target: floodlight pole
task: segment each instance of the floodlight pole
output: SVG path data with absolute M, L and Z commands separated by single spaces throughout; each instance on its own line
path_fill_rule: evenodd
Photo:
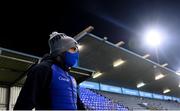
M 155 47 L 155 53 L 158 65 L 159 63 L 160 65 L 160 62 L 158 52 L 158 47 Z

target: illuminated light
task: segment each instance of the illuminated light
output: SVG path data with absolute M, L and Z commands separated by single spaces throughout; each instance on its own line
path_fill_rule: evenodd
M 115 44 L 118 48 L 119 47 L 125 44 L 125 42 L 121 41 Z
M 179 86 L 180 88 L 180 84 L 179 82 Z
M 137 88 L 138 88 L 142 87 L 146 84 L 142 82 L 137 84 Z
M 124 62 L 125 64 L 125 61 L 121 59 L 118 60 L 113 63 L 113 67 L 116 67 L 123 64 Z
M 78 44 L 78 47 L 79 51 L 83 49 L 83 45 Z
M 180 71 L 177 71 L 176 74 L 180 76 Z
M 94 78 L 96 78 L 102 75 L 102 73 L 100 72 L 98 72 L 94 74 L 93 77 Z
M 163 92 L 164 94 L 170 92 L 172 90 L 168 89 L 165 89 Z
M 163 64 L 160 66 L 165 67 L 169 64 L 167 63 Z
M 157 74 L 159 75 L 155 76 L 155 80 L 158 80 L 164 77 L 164 75 L 162 74 Z
M 146 59 L 151 56 L 148 54 L 144 55 L 142 58 Z
M 152 30 L 147 31 L 145 35 L 146 42 L 150 45 L 154 47 L 156 47 L 160 45 L 161 43 L 161 38 L 162 36 L 158 30 L 154 30 L 150 29 Z

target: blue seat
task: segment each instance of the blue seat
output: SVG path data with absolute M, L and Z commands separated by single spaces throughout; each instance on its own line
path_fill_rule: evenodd
M 129 110 L 122 105 L 124 104 L 120 104 L 114 103 L 110 100 L 107 98 L 88 89 L 80 87 L 80 98 L 84 104 L 87 109 L 92 110 L 118 110 L 127 111 Z

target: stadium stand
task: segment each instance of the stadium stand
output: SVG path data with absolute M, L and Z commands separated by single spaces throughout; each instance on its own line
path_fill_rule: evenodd
M 91 90 L 84 88 L 80 87 L 79 90 L 80 88 L 80 98 L 84 104 L 86 109 L 89 110 L 115 110 L 124 111 L 128 111 L 128 110 L 124 105 L 116 103 L 107 98 L 106 97 L 96 93 L 97 92 L 94 92 Z
M 128 107 L 128 109 L 133 110 L 143 110 L 147 109 L 154 110 L 180 110 L 180 103 L 179 103 L 176 101 L 172 101 L 168 100 L 166 101 L 153 99 L 147 98 L 145 98 L 134 96 L 125 95 L 121 94 L 111 93 L 103 91 L 100 91 L 96 90 L 96 92 L 112 100 L 117 103 L 122 104 L 123 104 L 123 105 Z

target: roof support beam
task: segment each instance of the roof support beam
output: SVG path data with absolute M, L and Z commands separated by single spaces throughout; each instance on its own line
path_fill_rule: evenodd
M 33 64 L 35 62 L 30 61 L 17 58 L 7 56 L 3 55 L 0 55 L 0 57 L 13 60 L 23 62 Z
M 93 26 L 90 26 L 88 27 L 79 33 L 75 36 L 74 35 L 74 39 L 78 41 L 78 40 L 84 36 L 86 34 L 92 31 L 94 28 Z
M 29 67 L 24 73 L 23 71 L 23 75 L 22 73 L 19 78 L 18 78 L 13 82 L 9 85 L 12 86 L 14 86 L 17 82 L 24 78 L 29 70 L 35 65 L 39 62 L 37 60 L 36 63 L 29 66 Z

